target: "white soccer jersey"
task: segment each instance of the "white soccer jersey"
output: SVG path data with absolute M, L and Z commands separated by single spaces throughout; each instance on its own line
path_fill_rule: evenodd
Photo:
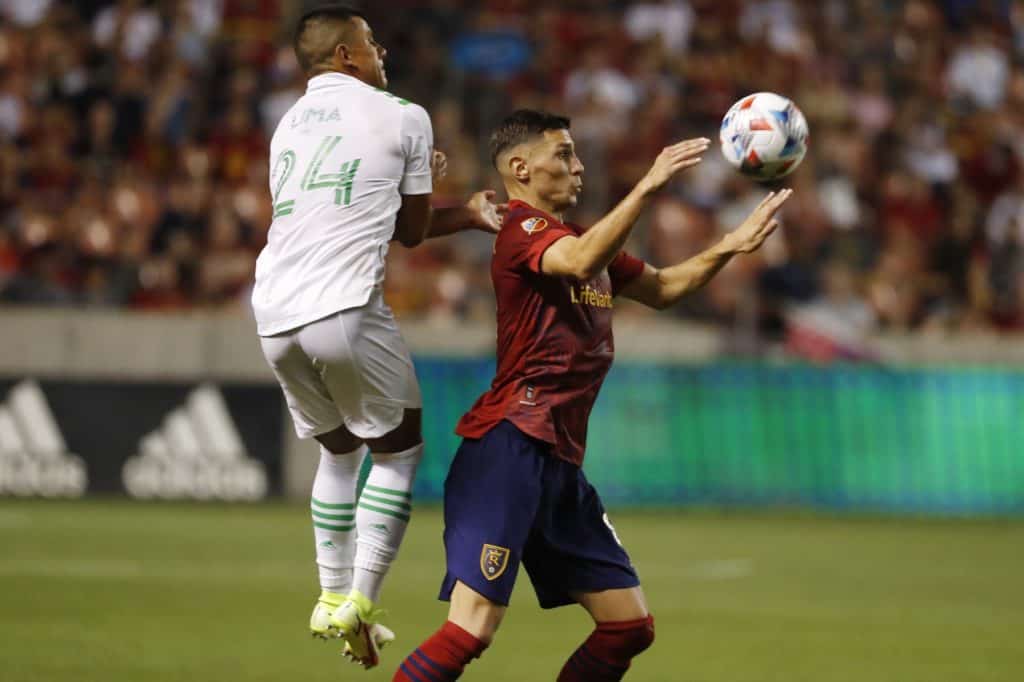
M 270 145 L 270 182 L 274 213 L 266 244 L 257 261 L 252 301 L 259 335 L 268 336 L 291 330 L 345 309 L 365 305 L 374 287 L 383 283 L 386 256 L 403 195 L 420 195 L 432 192 L 431 163 L 433 136 L 429 118 L 424 109 L 345 74 L 329 73 L 310 78 L 306 93 L 280 120 Z

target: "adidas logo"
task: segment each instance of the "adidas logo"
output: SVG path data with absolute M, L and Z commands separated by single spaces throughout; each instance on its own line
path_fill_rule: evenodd
M 122 481 L 130 496 L 138 498 L 245 500 L 257 500 L 266 497 L 268 486 L 267 476 L 262 462 L 250 458 L 220 392 L 212 385 L 202 385 L 189 394 L 184 404 L 168 413 L 159 428 L 140 438 L 138 454 L 126 460 L 122 470 Z
M 88 479 L 84 460 L 69 452 L 52 411 L 39 385 L 30 379 L 13 386 L 4 402 L 0 403 L 0 492 L 23 496 L 67 497 L 74 498 L 81 497 L 87 489 Z

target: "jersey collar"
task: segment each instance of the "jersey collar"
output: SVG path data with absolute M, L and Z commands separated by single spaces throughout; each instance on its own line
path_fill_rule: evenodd
M 556 217 L 521 200 L 513 199 L 508 202 L 509 212 L 517 208 L 527 210 L 541 214 L 541 216 L 549 219 L 556 224 L 563 224 L 563 222 Z
M 318 91 L 340 86 L 356 84 L 362 85 L 366 85 L 364 82 L 350 75 L 338 72 L 328 72 L 315 76 L 307 81 L 307 93 Z

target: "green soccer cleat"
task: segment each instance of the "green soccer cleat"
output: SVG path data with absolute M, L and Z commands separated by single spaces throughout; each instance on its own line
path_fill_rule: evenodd
M 395 637 L 394 633 L 384 625 L 377 623 L 369 625 L 370 634 L 379 651 L 387 644 L 394 641 Z M 346 641 L 342 654 L 353 663 L 362 665 L 368 669 L 373 666 L 368 666 L 354 654 L 351 645 Z
M 394 633 L 377 622 L 384 612 L 376 608 L 370 600 L 357 590 L 352 590 L 343 603 L 334 610 L 329 619 L 329 624 L 346 643 L 344 655 L 368 669 L 372 668 L 379 664 L 379 655 L 380 647 L 394 639 Z
M 346 595 L 323 590 L 320 595 L 311 615 L 309 626 L 312 636 L 326 640 L 338 637 L 337 629 L 331 624 L 330 618 L 335 611 L 346 599 Z

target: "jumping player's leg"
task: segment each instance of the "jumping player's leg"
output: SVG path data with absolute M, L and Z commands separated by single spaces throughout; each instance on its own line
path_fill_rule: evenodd
M 355 436 L 344 426 L 315 437 L 321 443 L 321 462 L 314 480 L 312 506 L 317 539 L 318 563 L 321 567 L 321 585 L 326 589 L 347 594 L 353 587 L 375 602 L 379 595 L 380 584 L 403 538 L 409 515 L 409 494 L 422 449 L 420 409 L 405 410 L 402 424 L 384 437 L 364 442 L 374 450 L 373 465 L 360 506 L 356 506 L 356 486 L 366 449 L 363 440 Z M 336 576 L 328 569 L 325 583 L 325 565 L 331 568 L 347 568 L 347 574 Z M 355 534 L 340 536 L 336 534 L 351 531 Z M 340 565 L 335 557 L 345 557 Z M 327 561 L 320 561 L 322 552 Z
M 343 417 L 323 382 L 321 368 L 302 346 L 302 339 L 308 332 L 309 326 L 288 333 L 260 339 L 263 351 L 282 388 L 298 437 L 316 439 L 320 445 L 320 461 L 314 479 L 310 504 L 317 562 L 322 592 L 310 621 L 311 631 L 317 635 L 327 635 L 330 629 L 329 615 L 351 589 L 355 549 L 355 508 L 358 474 L 365 452 L 364 442 L 345 427 Z M 321 326 L 322 321 L 311 326 Z
M 331 623 L 343 634 L 355 657 L 368 668 L 378 663 L 378 652 L 371 632 L 380 615 L 376 605 L 383 582 L 403 540 L 412 510 L 412 487 L 422 453 L 420 394 L 410 354 L 389 310 L 377 291 L 363 307 L 346 310 L 303 332 L 302 347 L 320 368 L 320 378 L 342 417 L 348 433 L 366 443 L 372 455 L 372 468 L 354 510 L 355 550 L 352 586 L 345 602 L 332 614 Z
M 310 503 L 320 584 L 326 601 L 338 601 L 338 596 L 347 594 L 352 589 L 355 552 L 355 516 L 356 486 L 367 448 L 357 439 L 342 440 L 337 432 L 332 432 L 324 437 L 316 437 L 320 444 L 320 461 L 314 478 Z M 316 627 L 311 625 L 316 634 L 327 634 Z
M 382 582 L 402 543 L 412 511 L 412 488 L 423 450 L 420 409 L 406 409 L 400 426 L 383 437 L 366 441 L 372 453 L 373 464 L 359 500 L 355 518 L 358 533 L 353 588 L 373 602 L 378 599 Z
M 406 409 L 400 425 L 383 437 L 365 441 L 374 451 L 371 471 L 362 495 L 356 503 L 355 494 L 362 458 L 358 457 L 359 464 L 349 471 L 346 483 L 352 502 L 346 504 L 344 517 L 351 533 L 351 541 L 345 543 L 342 550 L 347 561 L 349 582 L 342 595 L 328 594 L 332 607 L 327 615 L 329 627 L 341 633 L 346 639 L 346 654 L 367 668 L 379 663 L 379 647 L 395 638 L 392 632 L 377 623 L 376 603 L 384 579 L 403 539 L 411 510 L 411 488 L 422 451 L 421 426 L 421 409 Z M 317 439 L 337 449 L 362 441 L 343 426 Z M 367 447 L 361 445 L 357 452 L 364 453 Z M 314 484 L 314 500 L 318 488 Z M 318 542 L 318 562 L 321 549 Z M 323 594 L 319 604 L 325 603 Z
M 396 556 L 411 515 L 412 487 L 423 450 L 421 430 L 421 397 L 411 357 L 390 310 L 376 291 L 364 307 L 343 311 L 332 319 L 327 344 L 318 339 L 304 339 L 304 347 L 324 364 L 323 381 L 343 417 L 348 431 L 366 442 L 372 454 L 372 466 L 355 511 L 357 543 L 353 581 L 355 591 L 372 603 L 377 600 L 383 580 Z M 344 355 L 330 355 L 331 347 L 344 348 Z
M 654 622 L 648 611 L 642 589 L 638 587 L 591 592 L 573 593 L 574 598 L 589 612 L 595 623 L 595 629 L 584 642 L 570 657 L 557 678 L 558 682 L 582 682 L 594 680 L 620 681 L 627 671 L 633 658 L 648 648 L 654 642 Z
M 314 634 L 329 635 L 342 631 L 339 622 L 344 619 L 348 630 L 358 630 L 361 638 L 354 644 L 346 632 L 347 648 L 357 651 L 367 647 L 374 650 L 356 654 L 365 663 L 376 664 L 375 640 L 386 641 L 394 636 L 381 626 L 373 625 L 373 604 L 365 597 L 355 618 L 339 619 L 340 608 L 352 598 L 357 578 L 361 579 L 360 588 L 377 596 L 381 582 L 403 536 L 409 509 L 408 495 L 421 453 L 419 394 L 412 365 L 393 320 L 378 320 L 390 314 L 376 299 L 364 309 L 350 309 L 285 334 L 262 339 L 264 353 L 281 384 L 299 437 L 315 437 L 321 445 L 321 461 L 317 472 L 311 504 L 322 590 L 309 624 Z M 391 502 L 378 507 L 394 512 L 385 523 L 357 508 L 356 486 L 367 443 L 375 448 L 376 465 L 370 479 L 400 494 L 383 496 Z M 377 533 L 388 536 L 384 541 L 365 542 L 365 553 L 357 541 L 360 523 L 370 538 Z M 379 351 L 367 350 L 366 343 Z
M 315 548 L 321 591 L 310 617 L 310 630 L 313 635 L 324 639 L 333 638 L 339 634 L 332 620 L 334 613 L 347 599 L 353 585 L 353 571 L 356 545 L 355 510 L 357 481 L 366 452 L 365 445 L 342 426 L 330 432 L 314 436 L 320 443 L 320 461 L 314 479 L 310 504 L 314 530 Z

